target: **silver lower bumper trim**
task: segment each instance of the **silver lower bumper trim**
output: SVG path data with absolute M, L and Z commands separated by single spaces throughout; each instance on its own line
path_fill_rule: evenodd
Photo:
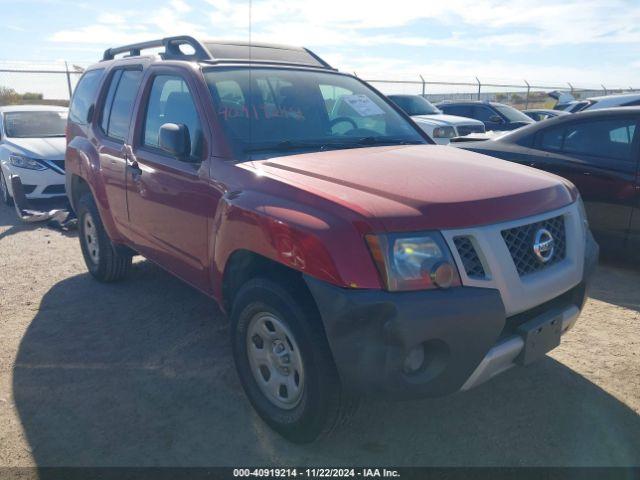
M 476 369 L 461 388 L 462 391 L 468 390 L 517 365 L 513 363 L 524 347 L 524 341 L 520 336 L 514 335 L 502 341 L 494 346 L 483 359 Z M 580 311 L 577 306 L 570 306 L 562 312 L 562 334 L 566 333 L 575 323 L 579 315 Z

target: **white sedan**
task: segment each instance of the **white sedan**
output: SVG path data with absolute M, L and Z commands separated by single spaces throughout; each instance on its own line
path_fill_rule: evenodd
M 65 196 L 64 158 L 66 145 L 65 132 L 67 117 L 67 109 L 63 107 L 40 105 L 17 105 L 0 107 L 0 199 L 8 204 L 12 203 L 13 193 L 10 178 L 15 175 L 20 178 L 27 199 L 44 199 Z

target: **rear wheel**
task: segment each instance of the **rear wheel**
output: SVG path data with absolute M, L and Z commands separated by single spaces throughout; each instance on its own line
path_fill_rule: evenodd
M 329 434 L 355 411 L 357 400 L 343 391 L 320 320 L 314 305 L 304 299 L 304 295 L 297 294 L 271 280 L 259 278 L 248 281 L 240 290 L 234 300 L 231 317 L 231 330 L 234 359 L 242 385 L 250 401 L 263 420 L 284 437 L 297 443 L 306 443 Z
M 113 282 L 125 278 L 129 272 L 132 261 L 131 255 L 118 250 L 107 235 L 99 215 L 97 207 L 91 194 L 84 194 L 78 202 L 78 223 L 81 248 L 85 262 L 90 273 L 98 280 L 104 282 Z
M 6 180 L 2 171 L 0 167 L 0 200 L 5 204 L 9 206 L 13 206 L 13 200 L 10 194 L 9 195 L 9 190 L 7 185 Z

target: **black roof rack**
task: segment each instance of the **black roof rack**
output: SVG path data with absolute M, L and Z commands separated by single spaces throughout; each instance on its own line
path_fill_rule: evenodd
M 193 61 L 200 61 L 212 63 L 253 63 L 300 66 L 335 70 L 325 61 L 313 52 L 305 48 L 263 43 L 206 40 L 200 41 L 190 36 L 185 36 L 166 37 L 166 38 L 111 48 L 104 52 L 103 61 L 114 59 L 116 55 L 124 53 L 129 57 L 141 55 L 142 50 L 164 47 L 164 52 L 160 52 L 160 57 L 165 60 L 175 59 Z M 192 47 L 193 53 L 186 54 L 180 49 L 184 44 Z
M 117 54 L 127 53 L 127 56 L 140 56 L 142 50 L 164 47 L 165 51 L 160 55 L 164 59 L 213 60 L 210 52 L 197 40 L 190 36 L 177 36 L 173 37 L 168 37 L 161 39 L 110 48 L 104 51 L 103 60 L 113 60 Z M 186 54 L 179 49 L 181 45 L 190 45 L 194 50 L 194 54 Z

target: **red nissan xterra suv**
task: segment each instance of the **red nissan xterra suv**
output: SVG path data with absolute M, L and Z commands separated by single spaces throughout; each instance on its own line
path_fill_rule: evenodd
M 569 182 L 541 171 L 449 147 L 437 146 L 395 105 L 357 77 L 340 73 L 307 49 L 274 45 L 198 41 L 186 35 L 110 49 L 80 79 L 70 107 L 66 161 L 67 192 L 79 219 L 80 244 L 88 269 L 96 279 L 107 282 L 122 279 L 130 268 L 133 254 L 143 255 L 216 300 L 229 316 L 233 354 L 241 383 L 254 408 L 269 425 L 292 441 L 306 442 L 330 431 L 353 411 L 357 398 L 364 395 L 409 398 L 443 395 L 470 388 L 511 367 L 533 362 L 558 345 L 562 334 L 574 324 L 585 301 L 586 282 L 597 262 L 598 248 L 590 234 L 577 190 Z M 156 49 L 160 54 L 140 55 L 143 49 Z

